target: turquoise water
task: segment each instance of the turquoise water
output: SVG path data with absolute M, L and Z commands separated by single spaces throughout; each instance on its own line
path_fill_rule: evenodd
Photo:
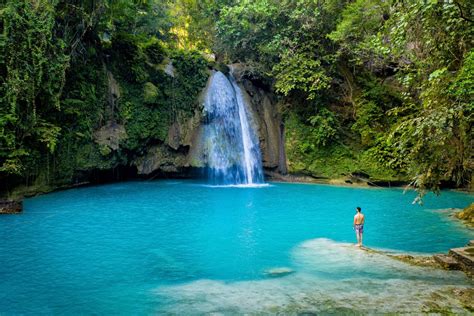
M 0 313 L 59 314 L 173 313 L 182 314 L 217 312 L 232 313 L 281 311 L 285 312 L 313 310 L 324 311 L 329 300 L 331 308 L 354 309 L 343 300 L 353 294 L 365 297 L 372 309 L 388 297 L 396 297 L 391 310 L 418 311 L 424 307 L 416 304 L 429 300 L 430 290 L 447 291 L 454 286 L 473 286 L 462 273 L 423 269 L 406 265 L 382 255 L 373 254 L 354 248 L 355 236 L 351 226 L 355 207 L 360 205 L 366 216 L 364 245 L 393 251 L 425 253 L 445 252 L 450 248 L 463 245 L 474 237 L 474 233 L 438 209 L 461 208 L 474 201 L 473 196 L 457 192 L 443 192 L 441 196 L 428 195 L 423 206 L 413 205 L 414 193 L 403 194 L 402 189 L 361 189 L 320 185 L 288 184 L 275 183 L 259 188 L 213 187 L 190 181 L 155 181 L 151 182 L 131 182 L 75 189 L 53 193 L 25 200 L 23 215 L 0 216 Z M 278 278 L 267 272 L 275 268 L 284 268 L 291 273 Z M 450 308 L 461 308 L 447 298 L 444 304 Z M 416 303 L 409 298 L 418 295 Z

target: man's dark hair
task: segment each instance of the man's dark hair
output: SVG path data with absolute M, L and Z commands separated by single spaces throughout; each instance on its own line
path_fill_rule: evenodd
M 361 210 L 361 208 L 360 207 L 356 207 L 357 211 L 360 212 Z

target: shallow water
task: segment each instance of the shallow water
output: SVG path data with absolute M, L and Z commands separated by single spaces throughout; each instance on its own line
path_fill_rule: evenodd
M 360 189 L 322 185 L 280 184 L 251 188 L 233 187 L 213 187 L 190 181 L 154 181 L 122 183 L 69 190 L 26 199 L 24 215 L 0 216 L 0 313 L 63 314 L 162 313 L 188 314 L 213 312 L 234 313 L 270 312 L 295 313 L 308 311 L 337 313 L 347 311 L 366 313 L 382 311 L 415 312 L 441 308 L 463 313 L 461 305 L 452 295 L 453 287 L 472 287 L 472 283 L 461 273 L 413 267 L 379 254 L 371 254 L 355 248 L 352 244 L 355 240 L 352 224 L 355 206 L 361 206 L 366 216 L 364 243 L 369 247 L 387 249 L 391 251 L 426 253 L 445 252 L 450 248 L 463 245 L 474 237 L 474 233 L 438 209 L 465 206 L 474 200 L 473 196 L 457 192 L 443 192 L 440 197 L 428 195 L 423 206 L 412 204 L 414 193 L 405 194 L 399 189 Z M 268 270 L 282 268 L 290 272 L 281 277 L 269 275 Z M 366 301 L 363 308 L 353 301 L 355 295 Z

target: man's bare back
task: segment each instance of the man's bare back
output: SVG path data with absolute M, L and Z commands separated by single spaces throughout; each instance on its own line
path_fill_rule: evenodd
M 354 217 L 354 224 L 357 225 L 364 224 L 364 220 L 365 218 L 363 214 L 361 213 L 357 213 Z

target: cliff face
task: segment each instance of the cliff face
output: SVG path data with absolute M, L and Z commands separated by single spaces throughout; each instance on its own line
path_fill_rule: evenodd
M 137 168 L 139 175 L 148 175 L 154 173 L 165 173 L 178 174 L 183 172 L 187 169 L 204 167 L 207 159 L 206 154 L 203 150 L 206 140 L 201 137 L 202 125 L 204 118 L 202 106 L 195 111 L 191 118 L 178 119 L 170 126 L 166 143 L 150 147 L 145 155 L 136 159 L 133 163 Z M 241 89 L 253 115 L 255 128 L 259 138 L 264 170 L 283 174 L 287 173 L 286 157 L 284 146 L 284 128 L 281 117 L 278 111 L 275 97 L 263 87 L 259 86 L 245 76 L 244 67 L 237 65 L 233 65 L 234 75 Z M 206 88 L 201 95 L 201 105 Z
M 194 115 L 190 118 L 177 118 L 175 122 L 169 127 L 167 138 L 165 143 L 149 147 L 146 154 L 134 160 L 132 164 L 136 166 L 139 175 L 148 175 L 154 173 L 161 173 L 178 175 L 186 171 L 185 169 L 193 167 L 202 167 L 200 161 L 195 158 L 195 153 L 199 145 L 199 135 L 201 130 L 202 112 L 200 109 L 196 109 Z
M 206 165 L 207 158 L 204 150 L 207 140 L 202 137 L 205 118 L 203 107 L 203 102 L 207 87 L 192 97 L 184 92 L 179 92 L 190 97 L 185 102 L 179 99 L 163 104 L 150 104 L 139 98 L 149 90 L 136 87 L 113 76 L 111 72 L 106 70 L 104 78 L 103 101 L 100 118 L 92 130 L 90 140 L 83 136 L 80 141 L 69 142 L 60 145 L 55 155 L 49 159 L 53 163 L 37 162 L 45 167 L 37 169 L 43 172 L 38 175 L 27 177 L 10 177 L 0 180 L 0 196 L 11 196 L 18 197 L 48 192 L 56 189 L 91 183 L 122 180 L 137 177 L 150 178 L 163 176 L 176 177 L 185 177 L 198 174 Z M 264 170 L 269 174 L 279 173 L 285 175 L 287 171 L 283 122 L 277 108 L 276 97 L 260 82 L 249 77 L 242 65 L 233 65 L 234 75 L 254 117 L 252 123 L 259 138 Z M 166 73 L 162 81 L 177 79 Z M 173 69 L 168 62 L 167 69 Z M 171 121 L 160 122 L 171 118 Z M 188 74 L 180 74 L 187 78 Z M 187 110 L 181 110 L 180 105 Z M 170 104 L 178 108 L 173 109 Z

